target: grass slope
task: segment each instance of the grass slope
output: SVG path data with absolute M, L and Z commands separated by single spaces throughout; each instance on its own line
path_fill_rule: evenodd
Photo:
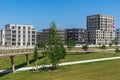
M 90 53 L 92 54 L 81 53 L 75 54 L 77 53 L 71 53 L 73 54 L 67 53 L 70 55 L 67 55 L 65 59 L 61 60 L 61 62 L 69 62 L 74 61 L 87 60 L 92 59 L 103 58 L 110 57 L 119 56 L 119 54 L 113 53 Z M 26 60 L 25 55 L 19 55 L 21 56 L 16 56 L 14 57 L 14 61 L 16 68 L 27 66 L 26 64 Z M 11 68 L 11 65 L 10 58 L 8 57 L 4 58 L 0 58 L 0 71 L 2 69 L 6 69 Z M 34 63 L 33 58 L 33 54 L 30 54 L 29 57 L 30 62 L 30 66 L 33 66 Z M 41 54 L 40 55 L 41 57 Z
M 21 79 L 26 80 L 120 80 L 120 75 L 119 77 L 120 69 L 120 60 L 113 60 L 109 61 L 106 61 L 91 63 L 80 64 L 68 66 L 63 66 L 60 68 L 62 69 L 56 72 L 46 71 L 41 71 L 37 73 L 30 71 L 18 72 L 14 74 L 12 73 L 8 74 L 7 73 L 5 77 L 5 75 L 0 77 L 0 80 L 23 80 Z

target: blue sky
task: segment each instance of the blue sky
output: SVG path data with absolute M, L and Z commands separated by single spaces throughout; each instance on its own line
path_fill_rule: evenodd
M 117 29 L 120 25 L 120 0 L 0 0 L 0 29 L 4 28 L 4 25 L 9 23 L 22 24 L 30 24 L 34 25 L 37 31 L 41 30 L 42 29 L 49 28 L 50 23 L 53 21 L 55 21 L 57 25 L 58 28 L 63 28 L 61 29 L 68 28 L 86 28 L 86 16 L 96 14 L 104 14 L 111 15 L 116 17 L 115 21 Z

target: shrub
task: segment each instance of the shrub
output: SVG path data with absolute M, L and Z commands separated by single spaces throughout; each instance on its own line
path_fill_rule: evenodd
M 117 53 L 119 53 L 120 52 L 119 48 L 116 48 L 115 51 Z
M 88 50 L 88 45 L 86 44 L 87 45 L 83 45 L 82 48 L 85 52 L 86 51 Z

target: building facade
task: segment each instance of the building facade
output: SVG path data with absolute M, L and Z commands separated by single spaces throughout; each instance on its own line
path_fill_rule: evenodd
M 115 36 L 119 43 L 120 45 L 120 28 L 119 28 L 115 30 Z
M 115 33 L 114 29 L 115 25 L 114 21 L 114 17 L 112 16 L 100 14 L 95 15 L 87 16 L 87 40 L 89 44 L 100 44 L 98 43 L 105 44 L 109 44 L 111 41 L 112 40 L 115 38 Z
M 0 30 L 0 47 L 2 44 L 2 30 Z
M 87 39 L 86 35 L 87 37 L 86 30 L 84 29 L 72 28 L 74 29 L 66 29 L 66 41 L 67 43 L 68 39 L 70 39 L 74 40 L 76 44 L 86 44 L 86 37 Z
M 42 31 L 38 32 L 37 33 L 37 42 L 44 42 L 48 40 L 49 34 L 50 29 L 43 29 Z M 57 29 L 57 31 L 62 40 L 63 43 L 65 43 L 66 35 L 65 34 L 65 30 L 59 29 Z
M 14 24 L 8 24 L 6 25 L 5 26 L 5 46 L 34 46 L 36 43 L 36 31 L 32 25 L 28 25 Z

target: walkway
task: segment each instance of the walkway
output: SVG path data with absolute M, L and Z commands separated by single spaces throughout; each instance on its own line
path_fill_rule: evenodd
M 108 58 L 102 58 L 98 59 L 86 60 L 78 61 L 70 62 L 60 63 L 59 66 L 71 65 L 75 64 L 88 63 L 93 62 L 104 61 L 111 60 L 120 59 L 120 57 L 112 57 Z M 28 70 L 35 69 L 35 67 L 22 67 L 24 68 L 19 68 L 15 70 L 17 71 L 23 71 Z M 0 73 L 5 73 L 12 72 L 12 69 L 8 69 L 10 70 L 0 70 Z M 46 67 L 50 67 L 52 65 L 46 65 L 42 66 L 38 66 L 38 68 Z

